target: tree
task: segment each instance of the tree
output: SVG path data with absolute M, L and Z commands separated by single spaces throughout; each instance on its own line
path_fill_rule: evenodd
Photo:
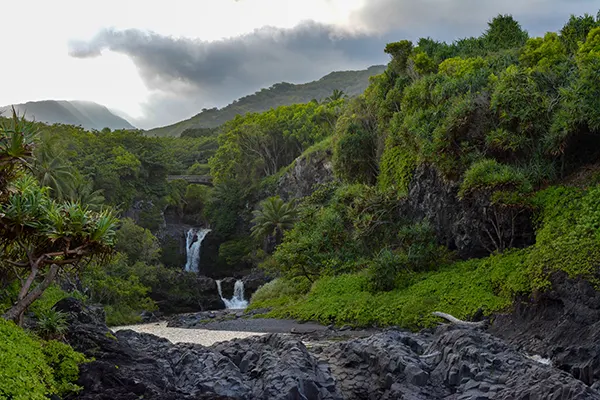
M 585 41 L 590 31 L 594 28 L 600 25 L 600 18 L 594 21 L 594 17 L 588 14 L 584 14 L 586 15 L 577 17 L 572 14 L 569 20 L 560 31 L 560 38 L 569 52 L 573 54 L 578 51 L 580 43 Z
M 482 37 L 484 46 L 489 51 L 496 51 L 520 47 L 524 45 L 528 38 L 528 34 L 512 16 L 508 15 L 499 15 L 490 22 L 488 24 L 488 28 Z
M 55 137 L 45 133 L 42 137 L 41 143 L 36 148 L 33 169 L 34 174 L 42 186 L 51 188 L 53 197 L 63 200 L 63 199 L 70 198 L 73 193 L 73 175 L 71 165 L 65 162 L 66 157 L 65 153 L 58 148 Z
M 110 210 L 92 212 L 77 202 L 58 202 L 50 197 L 48 188 L 41 187 L 32 176 L 27 173 L 25 168 L 33 153 L 33 141 L 37 133 L 35 126 L 21 118 L 13 111 L 12 119 L 0 128 L 0 221 L 0 249 L 3 267 L 11 267 L 21 283 L 16 303 L 2 316 L 6 319 L 21 321 L 24 312 L 50 285 L 61 270 L 76 266 L 81 260 L 109 254 L 112 250 L 117 220 Z M 36 280 L 43 276 L 42 280 L 32 289 Z
M 0 125 L 0 204 L 2 204 L 10 193 L 7 186 L 24 170 L 26 165 L 25 160 L 30 158 L 33 155 L 35 131 L 34 125 L 23 117 L 19 118 L 13 106 L 12 111 L 12 118 Z
M 325 102 L 329 103 L 337 101 L 347 97 L 343 90 L 335 89 L 334 89 L 331 95 L 325 99 Z
M 407 40 L 401 40 L 403 41 L 390 43 L 386 45 L 384 52 L 390 55 L 392 59 L 388 67 L 393 71 L 397 73 L 403 73 L 406 69 L 407 63 L 409 58 L 412 53 L 413 49 L 413 43 Z
M 269 236 L 274 237 L 276 243 L 280 243 L 283 237 L 283 233 L 287 230 L 292 228 L 298 217 L 298 213 L 294 199 L 286 203 L 276 195 L 265 200 L 261 204 L 261 209 L 253 212 L 254 217 L 252 221 L 254 225 L 251 230 L 254 238 L 262 240 Z
M 157 263 L 160 255 L 160 246 L 156 237 L 148 230 L 135 224 L 133 220 L 127 218 L 122 221 L 120 229 L 116 233 L 115 250 L 126 255 L 129 263 L 133 264 L 139 261 L 149 264 Z

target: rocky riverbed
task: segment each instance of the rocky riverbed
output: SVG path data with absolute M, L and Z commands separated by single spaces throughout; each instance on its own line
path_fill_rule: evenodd
M 569 373 L 531 358 L 507 343 L 476 327 L 459 325 L 444 325 L 433 331 L 416 334 L 392 329 L 371 335 L 343 340 L 324 340 L 308 346 L 294 333 L 255 336 L 204 346 L 200 344 L 174 343 L 157 336 L 125 329 L 112 333 L 104 323 L 101 309 L 90 308 L 73 299 L 67 299 L 56 304 L 58 309 L 68 313 L 70 325 L 66 338 L 73 346 L 96 360 L 81 367 L 80 383 L 85 388 L 78 397 L 85 400 L 110 399 L 336 399 L 600 399 L 600 394 Z

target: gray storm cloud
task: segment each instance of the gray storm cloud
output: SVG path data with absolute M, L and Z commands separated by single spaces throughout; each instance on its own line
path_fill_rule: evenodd
M 384 43 L 382 38 L 346 33 L 334 27 L 308 21 L 292 29 L 283 29 L 264 27 L 246 35 L 223 40 L 210 42 L 185 38 L 174 38 L 134 29 L 120 31 L 104 30 L 89 42 L 70 42 L 70 54 L 74 57 L 83 58 L 99 56 L 104 49 L 128 55 L 138 67 L 145 82 L 153 89 L 175 91 L 184 84 L 201 91 L 210 90 L 230 85 L 240 85 L 244 87 L 253 87 L 257 84 L 272 84 L 281 80 L 299 81 L 316 77 L 335 68 L 368 66 L 370 62 L 382 62 L 386 59 L 381 49 Z
M 533 35 L 540 35 L 549 30 L 558 30 L 571 14 L 597 13 L 600 4 L 599 0 L 507 0 L 500 2 L 489 0 L 368 0 L 363 8 L 351 15 L 351 30 L 309 21 L 290 29 L 264 27 L 245 35 L 211 42 L 187 38 L 176 38 L 134 29 L 101 31 L 89 42 L 70 42 L 70 55 L 80 58 L 98 57 L 105 49 L 124 54 L 133 60 L 147 86 L 158 91 L 145 104 L 146 120 L 135 122 L 141 126 L 154 126 L 174 122 L 195 114 L 203 107 L 222 106 L 237 98 L 278 82 L 304 82 L 316 79 L 334 70 L 356 69 L 386 62 L 387 58 L 383 51 L 386 42 L 428 36 L 440 40 L 452 41 L 461 37 L 478 36 L 486 27 L 486 22 L 498 14 L 512 14 Z
M 596 0 L 506 0 L 502 1 L 488 0 L 368 0 L 363 7 L 351 16 L 352 23 L 373 32 L 388 32 L 400 28 L 410 33 L 410 39 L 429 36 L 441 40 L 451 41 L 460 38 L 479 35 L 486 27 L 486 22 L 499 14 L 511 14 L 534 36 L 541 35 L 548 31 L 558 30 L 568 19 L 570 15 L 596 14 L 600 8 L 600 1 Z
M 70 55 L 79 58 L 99 57 L 102 51 L 107 50 L 128 55 L 137 67 L 143 80 L 148 87 L 164 93 L 153 96 L 146 105 L 147 121 L 136 121 L 144 127 L 186 118 L 198 112 L 199 108 L 225 105 L 235 99 L 278 82 L 303 82 L 317 79 L 333 70 L 359 69 L 386 62 L 387 57 L 382 50 L 386 42 L 386 37 L 345 32 L 336 27 L 313 22 L 307 22 L 290 29 L 264 27 L 246 35 L 212 42 L 186 38 L 175 38 L 134 29 L 120 31 L 109 29 L 101 31 L 90 42 L 70 42 Z M 167 121 L 166 109 L 170 110 Z

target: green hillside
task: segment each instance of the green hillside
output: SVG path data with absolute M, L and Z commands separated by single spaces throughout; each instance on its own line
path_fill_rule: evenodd
M 381 73 L 385 70 L 385 66 L 373 66 L 365 70 L 332 72 L 319 80 L 303 84 L 278 83 L 269 88 L 244 97 L 221 109 L 206 109 L 192 118 L 168 126 L 157 128 L 147 131 L 148 136 L 178 136 L 187 129 L 202 128 L 215 128 L 232 119 L 239 114 L 245 114 L 249 112 L 262 112 L 278 106 L 309 102 L 313 99 L 321 100 L 327 97 L 336 89 L 344 91 L 348 96 L 355 96 L 360 94 L 368 87 L 370 77 Z

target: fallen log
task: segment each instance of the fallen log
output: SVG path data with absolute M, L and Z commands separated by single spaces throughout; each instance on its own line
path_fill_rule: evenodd
M 444 319 L 456 325 L 472 327 L 478 328 L 482 328 L 486 326 L 486 321 L 474 322 L 464 321 L 457 318 L 449 314 L 440 312 L 433 312 L 432 314 L 436 316 Z

